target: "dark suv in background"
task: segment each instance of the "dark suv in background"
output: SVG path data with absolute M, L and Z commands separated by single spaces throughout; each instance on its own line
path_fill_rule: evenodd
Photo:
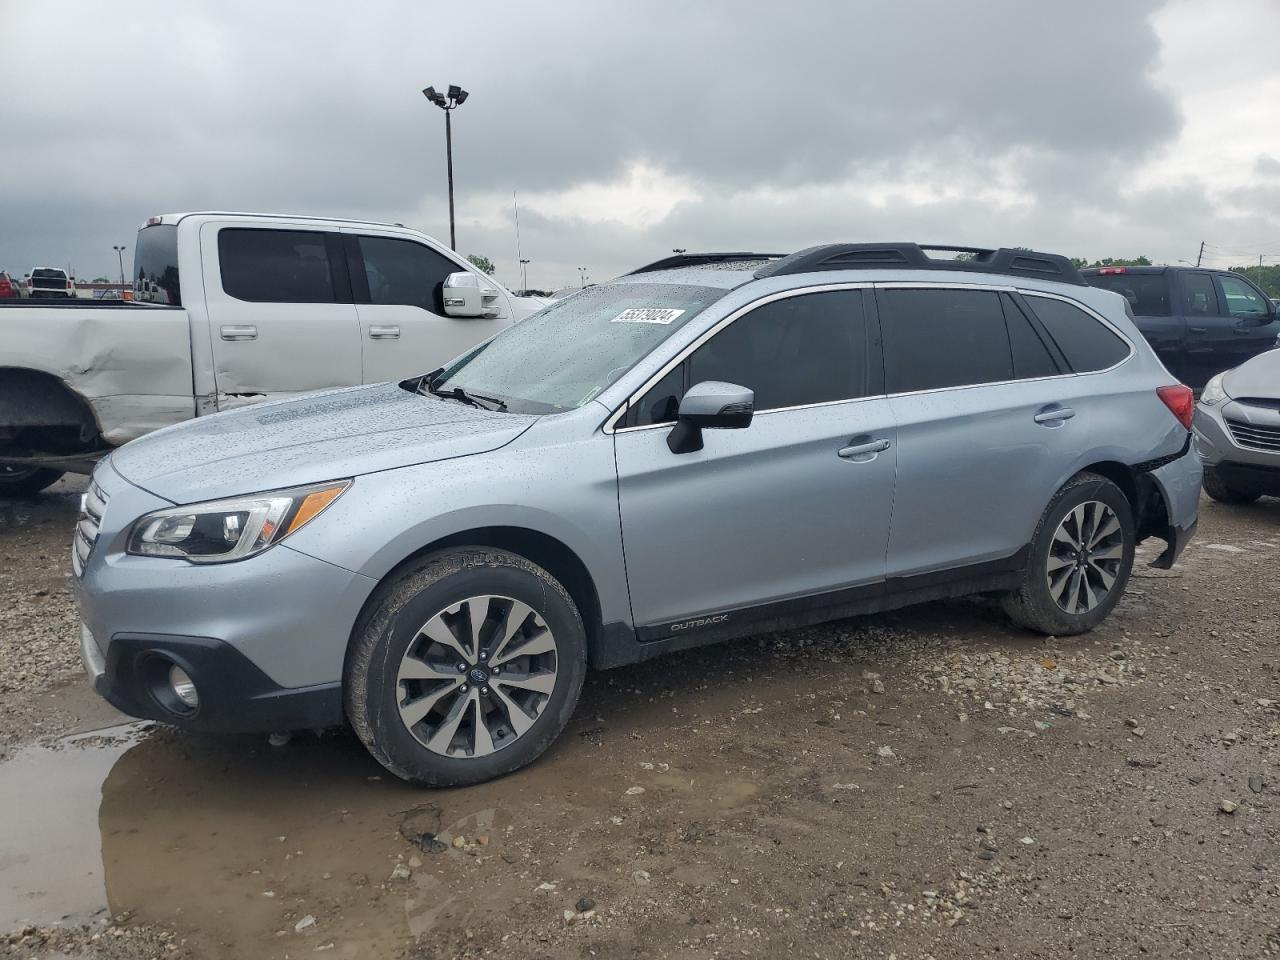
M 1276 307 L 1256 285 L 1238 273 L 1197 268 L 1161 266 L 1139 267 L 1097 267 L 1080 271 L 1086 283 L 1117 292 L 1126 298 L 1137 326 L 1171 374 L 1198 392 L 1216 374 L 1235 367 L 1277 345 L 1280 329 Z

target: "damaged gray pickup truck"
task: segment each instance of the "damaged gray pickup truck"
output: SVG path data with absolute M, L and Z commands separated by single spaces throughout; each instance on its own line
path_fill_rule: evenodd
M 538 299 L 518 297 L 440 243 L 402 225 L 261 214 L 191 213 L 152 217 L 139 229 L 134 258 L 134 300 L 1 301 L 0 318 L 0 498 L 37 493 L 68 472 L 88 472 L 102 453 L 156 429 L 197 416 L 315 390 L 403 379 L 435 368 L 544 305 Z

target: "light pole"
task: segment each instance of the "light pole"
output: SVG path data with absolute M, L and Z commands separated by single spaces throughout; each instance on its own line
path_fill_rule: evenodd
M 528 288 L 527 277 L 527 265 L 532 261 L 527 258 L 523 258 L 519 260 L 521 266 L 522 284 L 523 292 L 527 292 Z
M 124 246 L 119 246 L 113 245 L 112 249 L 117 253 L 120 272 L 120 282 L 123 287 L 125 284 L 125 278 L 123 268 L 122 257 L 123 251 L 127 248 Z
M 586 282 L 588 278 L 587 275 L 585 266 L 579 266 L 578 269 L 580 276 L 581 287 L 585 289 Z
M 446 112 L 446 138 L 450 229 L 450 248 L 456 250 L 456 242 L 451 134 L 451 112 L 464 102 L 470 94 L 457 85 L 449 85 L 446 95 L 439 93 L 431 86 L 421 91 L 428 100 Z

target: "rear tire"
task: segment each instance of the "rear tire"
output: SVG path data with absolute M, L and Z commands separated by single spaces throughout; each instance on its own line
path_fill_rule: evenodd
M 1050 635 L 1073 635 L 1090 631 L 1110 613 L 1123 594 L 1131 572 L 1136 538 L 1132 508 L 1123 491 L 1113 481 L 1094 473 L 1081 473 L 1072 478 L 1057 492 L 1045 510 L 1030 545 L 1030 555 L 1019 586 L 1001 599 L 1006 613 L 1020 626 Z
M 1246 505 L 1257 501 L 1262 494 L 1240 490 L 1230 485 L 1225 481 L 1214 467 L 1205 467 L 1203 473 L 1203 487 L 1206 493 L 1214 500 L 1228 505 Z
M 64 476 L 64 472 L 55 469 L 6 467 L 0 464 L 0 498 L 12 498 L 32 496 L 52 485 Z
M 378 590 L 355 628 L 344 674 L 344 697 L 348 719 L 366 748 L 386 769 L 406 781 L 439 787 L 472 784 L 499 777 L 529 764 L 543 753 L 563 730 L 576 706 L 586 670 L 586 633 L 579 613 L 566 589 L 545 570 L 523 557 L 494 548 L 464 547 L 427 556 Z

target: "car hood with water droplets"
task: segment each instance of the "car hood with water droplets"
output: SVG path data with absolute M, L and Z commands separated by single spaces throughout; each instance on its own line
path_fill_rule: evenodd
M 110 456 L 114 467 L 127 481 L 175 503 L 188 503 L 350 477 L 405 466 L 484 453 L 509 443 L 535 423 L 535 416 L 483 410 L 454 401 L 414 393 L 391 383 L 339 390 L 245 407 L 168 427 L 125 445 Z

